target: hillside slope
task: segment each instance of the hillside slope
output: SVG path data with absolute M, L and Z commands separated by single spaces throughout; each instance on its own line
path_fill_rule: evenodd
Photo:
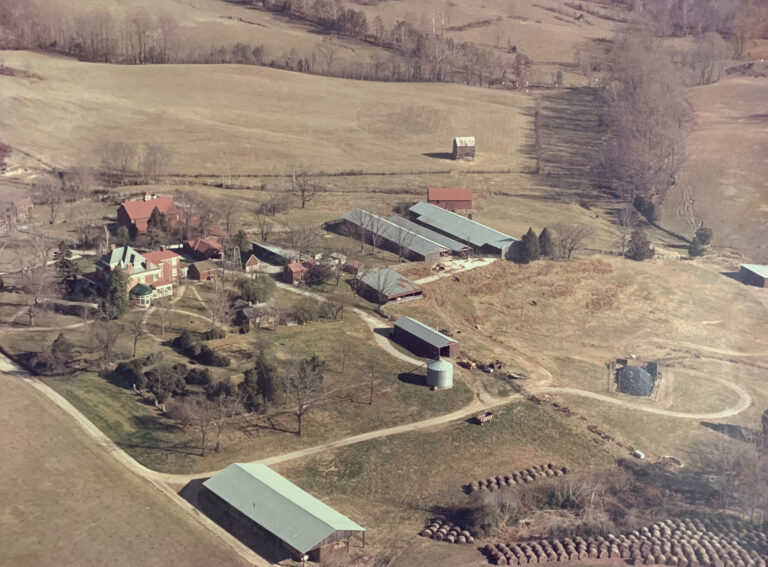
M 41 79 L 0 76 L 0 128 L 4 142 L 48 164 L 62 167 L 98 163 L 101 146 L 111 140 L 139 145 L 146 142 L 161 143 L 174 153 L 172 171 L 185 173 L 260 172 L 284 171 L 297 162 L 311 164 L 315 170 L 334 171 L 347 169 L 397 171 L 461 168 L 520 168 L 525 164 L 520 151 L 529 134 L 531 102 L 525 94 L 446 84 L 386 84 L 327 78 L 251 66 L 203 65 L 120 66 L 90 63 L 26 52 L 4 52 L 4 64 L 38 75 Z M 445 161 L 440 153 L 450 151 L 454 135 L 475 135 L 478 142 L 478 158 L 472 165 Z M 22 165 L 17 152 L 11 157 L 11 167 Z
M 733 77 L 712 85 L 691 90 L 691 99 L 697 114 L 696 122 L 687 139 L 687 158 L 663 207 L 663 225 L 691 236 L 700 221 L 714 229 L 715 245 L 735 247 L 758 262 L 768 262 L 768 153 L 768 78 Z

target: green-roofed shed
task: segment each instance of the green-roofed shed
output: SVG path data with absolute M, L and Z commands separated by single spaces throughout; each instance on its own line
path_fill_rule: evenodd
M 348 548 L 349 539 L 354 535 L 364 533 L 365 529 L 283 477 L 263 464 L 234 463 L 204 482 L 200 497 L 200 504 L 204 511 L 231 531 L 240 532 L 244 530 L 281 544 L 290 554 L 299 559 L 305 555 L 316 562 L 333 549 Z

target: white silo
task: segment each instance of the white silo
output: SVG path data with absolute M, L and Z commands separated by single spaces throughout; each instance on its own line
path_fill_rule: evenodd
M 447 361 L 438 359 L 427 363 L 427 370 L 426 385 L 433 389 L 445 389 L 452 388 L 453 382 L 453 365 Z

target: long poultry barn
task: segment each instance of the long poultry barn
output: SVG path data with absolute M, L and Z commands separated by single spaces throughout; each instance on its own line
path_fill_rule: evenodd
M 349 548 L 350 537 L 363 533 L 363 544 L 365 529 L 283 477 L 265 465 L 253 463 L 233 463 L 204 482 L 198 499 L 201 509 L 224 528 L 244 540 L 257 540 L 262 543 L 271 543 L 276 556 L 282 550 L 296 560 L 308 559 L 318 561 L 335 551 Z
M 455 213 L 425 202 L 419 202 L 408 209 L 416 223 L 465 244 L 478 254 L 511 259 L 516 257 L 519 253 L 518 246 L 519 239 L 515 238 Z
M 420 261 L 433 264 L 439 261 L 441 256 L 448 253 L 448 248 L 408 229 L 371 213 L 354 207 L 342 217 L 348 231 L 364 238 L 379 247 L 385 248 L 409 260 Z

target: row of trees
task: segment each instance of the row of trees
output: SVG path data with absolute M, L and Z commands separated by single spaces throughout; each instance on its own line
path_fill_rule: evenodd
M 637 195 L 656 202 L 662 201 L 674 182 L 676 172 L 685 157 L 684 129 L 691 117 L 691 111 L 679 76 L 668 55 L 650 35 L 639 31 L 618 35 L 608 57 L 609 72 L 603 92 L 604 100 L 604 112 L 602 119 L 608 133 L 597 152 L 596 169 L 601 176 L 620 196 L 632 202 Z
M 541 257 L 570 259 L 573 253 L 593 232 L 586 227 L 558 225 L 550 229 L 545 227 L 538 236 L 531 227 L 523 236 L 520 245 L 520 262 L 527 263 L 537 260 Z

